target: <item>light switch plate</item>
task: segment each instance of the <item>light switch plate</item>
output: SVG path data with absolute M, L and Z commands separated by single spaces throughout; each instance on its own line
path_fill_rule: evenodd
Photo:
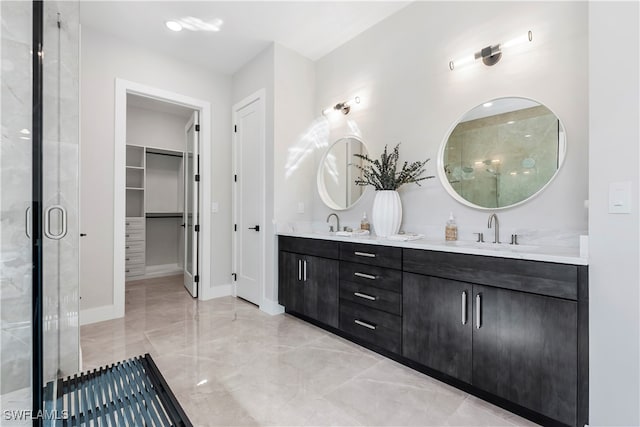
M 610 183 L 609 194 L 609 213 L 616 214 L 631 214 L 631 188 L 632 186 L 630 180 L 625 182 Z
M 297 211 L 299 214 L 303 214 L 305 210 L 304 202 L 298 202 L 298 207 Z
M 219 209 L 219 205 L 218 202 L 212 202 L 211 209 L 213 214 L 214 213 L 218 213 Z

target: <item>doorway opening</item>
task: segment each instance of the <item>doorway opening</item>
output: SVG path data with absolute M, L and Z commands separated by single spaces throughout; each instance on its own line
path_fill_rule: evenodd
M 203 231 L 210 230 L 210 216 L 201 214 L 210 203 L 211 156 L 210 151 L 210 106 L 207 102 L 121 80 L 116 80 L 115 196 L 114 251 L 114 295 L 115 317 L 124 317 L 125 285 L 137 281 L 158 280 L 178 286 L 182 285 L 193 298 L 206 299 L 211 267 L 202 263 L 202 259 L 208 259 L 210 251 L 210 240 Z

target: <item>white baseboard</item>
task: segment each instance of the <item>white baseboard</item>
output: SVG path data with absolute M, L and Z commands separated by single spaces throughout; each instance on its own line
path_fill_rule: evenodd
M 216 298 L 224 297 L 233 295 L 233 285 L 229 284 L 220 285 L 214 286 L 209 287 L 201 286 L 201 293 L 200 300 L 208 300 Z
M 114 319 L 118 318 L 116 307 L 113 305 L 109 305 L 107 306 L 102 306 L 93 308 L 85 309 L 81 309 L 79 315 L 80 325 L 86 325 L 90 324 Z
M 130 280 L 141 280 L 162 277 L 169 276 L 178 275 L 183 273 L 183 268 L 179 267 L 178 264 L 168 264 L 164 265 L 146 266 L 145 269 L 145 274 L 143 275 L 131 278 Z
M 263 299 L 259 307 L 261 311 L 271 315 L 276 315 L 284 313 L 284 307 L 276 302 L 268 299 Z

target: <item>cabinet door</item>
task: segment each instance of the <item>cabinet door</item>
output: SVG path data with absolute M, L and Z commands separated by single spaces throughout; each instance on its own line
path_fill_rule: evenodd
M 577 381 L 577 302 L 567 300 L 482 286 L 474 285 L 473 352 L 473 385 L 569 425 L 576 425 Z
M 304 304 L 304 314 L 323 323 L 337 328 L 338 324 L 339 310 L 338 303 L 339 261 L 311 256 L 304 256 L 303 262 Z
M 471 382 L 472 352 L 472 327 L 471 310 L 472 284 L 409 273 L 403 273 L 403 356 L 463 381 Z
M 279 254 L 279 301 L 288 311 L 292 311 L 302 313 L 304 308 L 304 285 L 302 280 L 302 257 L 296 254 L 281 251 Z

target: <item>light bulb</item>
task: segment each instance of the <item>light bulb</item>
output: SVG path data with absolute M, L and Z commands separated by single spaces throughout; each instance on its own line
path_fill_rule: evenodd
M 183 28 L 181 24 L 175 21 L 166 21 L 165 24 L 167 27 L 169 29 L 175 32 L 178 32 L 182 30 Z

